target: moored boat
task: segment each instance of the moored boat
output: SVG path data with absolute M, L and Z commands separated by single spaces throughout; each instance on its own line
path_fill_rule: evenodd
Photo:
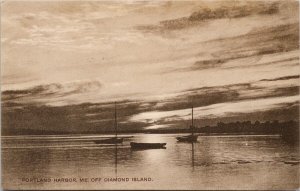
M 194 134 L 194 129 L 193 114 L 193 106 L 192 108 L 192 123 L 190 127 L 191 131 L 192 131 L 191 134 L 191 135 L 176 137 L 177 141 L 180 142 L 191 142 L 189 143 L 197 142 L 198 137 L 199 136 Z
M 115 104 L 115 111 L 114 116 L 115 120 L 114 123 L 115 133 L 115 137 L 111 138 L 96 140 L 94 140 L 94 143 L 99 144 L 121 144 L 123 142 L 123 138 L 118 138 L 118 133 L 117 118 L 116 103 Z
M 164 149 L 167 147 L 165 147 L 167 143 L 144 143 L 130 142 L 130 145 L 132 149 Z
M 185 136 L 177 137 L 175 138 L 180 142 L 197 142 L 198 135 L 189 135 Z

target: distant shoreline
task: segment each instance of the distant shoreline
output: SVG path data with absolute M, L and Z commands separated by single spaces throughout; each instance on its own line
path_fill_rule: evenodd
M 1 135 L 1 137 L 5 137 L 24 136 L 49 136 L 53 137 L 58 136 L 58 137 L 63 136 L 102 136 L 109 137 L 109 136 L 113 137 L 116 135 L 107 133 L 108 134 L 99 133 L 101 134 L 95 133 L 91 133 L 93 134 L 26 134 L 8 135 Z M 209 133 L 211 134 L 203 133 L 194 133 L 200 136 L 213 136 L 232 135 L 251 135 L 256 136 L 254 135 L 271 136 L 280 136 L 282 135 L 278 133 L 274 134 L 269 134 L 261 133 L 262 134 L 255 133 Z M 180 135 L 181 134 L 190 134 L 188 133 L 183 133 L 177 132 L 179 133 L 122 133 L 118 134 L 118 136 L 123 137 L 135 137 L 133 136 L 129 136 L 127 135 L 144 134 L 176 134 Z
M 238 121 L 236 122 L 228 123 L 224 123 L 220 122 L 215 126 L 194 127 L 193 129 L 186 128 L 184 129 L 150 129 L 128 130 L 122 130 L 121 128 L 117 135 L 143 134 L 184 134 L 191 133 L 192 129 L 195 134 L 210 136 L 215 135 L 281 135 L 286 138 L 299 139 L 299 121 L 287 121 L 283 122 L 275 121 L 269 122 L 271 121 L 261 122 L 257 121 L 253 123 L 250 121 L 246 121 L 242 122 Z M 87 135 L 85 136 L 94 135 L 109 135 L 114 136 L 115 132 L 111 131 L 103 132 L 96 131 L 76 132 L 49 131 L 45 130 L 31 129 L 19 128 L 21 129 L 11 128 L 3 128 L 1 131 L 1 136 L 15 136 L 19 135 L 36 136 L 43 136 L 76 135 Z

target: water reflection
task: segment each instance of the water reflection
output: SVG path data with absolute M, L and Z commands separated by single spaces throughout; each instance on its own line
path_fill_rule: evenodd
M 117 172 L 118 158 L 118 145 L 116 142 L 115 147 L 115 175 L 117 178 Z
M 192 168 L 194 171 L 194 142 L 191 143 L 192 147 Z

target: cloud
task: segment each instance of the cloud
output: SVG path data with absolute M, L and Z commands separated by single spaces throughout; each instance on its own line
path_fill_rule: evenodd
M 253 99 L 272 97 L 297 95 L 298 91 L 298 75 L 293 76 L 283 76 L 276 78 L 259 80 L 246 83 L 240 83 L 227 85 L 195 88 L 182 90 L 171 94 L 162 95 L 159 97 L 133 94 L 135 95 L 127 95 L 128 99 L 126 100 L 139 100 L 145 102 L 145 105 L 156 110 L 173 110 L 191 107 L 191 102 L 196 106 L 204 106 L 219 103 L 238 100 Z M 2 97 L 4 102 L 14 101 L 20 103 L 34 103 L 52 105 L 65 105 L 79 103 L 90 102 L 97 103 L 100 99 L 102 103 L 109 101 L 101 99 L 104 95 L 102 82 L 89 80 L 91 81 L 80 81 L 61 84 L 57 83 L 34 86 L 30 88 L 19 90 L 6 90 L 2 92 Z M 116 97 L 113 99 L 124 100 L 124 95 L 120 95 L 120 98 Z M 116 84 L 116 88 L 118 89 L 120 84 Z M 159 104 L 158 100 L 162 100 Z
M 290 76 L 287 76 L 281 77 L 270 79 L 263 79 L 260 81 L 275 81 L 286 80 L 295 79 L 299 79 L 300 77 L 300 75 L 294 75 Z
M 281 97 L 257 99 L 253 100 L 246 100 L 223 103 L 213 104 L 207 106 L 199 107 L 194 107 L 194 117 L 199 119 L 200 118 L 206 118 L 206 116 L 217 118 L 223 117 L 234 116 L 237 118 L 238 114 L 245 113 L 252 113 L 278 109 L 282 108 L 282 104 L 291 103 L 298 103 L 299 95 L 294 96 Z M 174 121 L 179 120 L 189 120 L 191 116 L 190 115 L 190 108 L 188 109 L 182 109 L 167 111 L 151 111 L 142 113 L 132 116 L 131 120 L 135 122 L 146 122 L 155 123 L 156 121 L 160 121 L 166 119 L 171 119 L 167 121 L 171 123 L 173 118 Z
M 232 4 L 228 3 L 227 6 L 222 5 L 218 7 L 213 8 L 207 7 L 201 7 L 199 11 L 193 12 L 189 17 L 185 17 L 174 19 L 161 21 L 158 25 L 142 25 L 137 27 L 137 29 L 142 30 L 146 32 L 162 32 L 167 31 L 178 30 L 203 25 L 203 22 L 216 19 L 229 19 L 245 17 L 253 15 L 268 15 L 277 14 L 279 11 L 279 3 L 277 2 L 265 3 L 267 2 L 248 2 L 248 4 L 244 5 L 240 2 L 236 2 L 236 4 Z
M 299 86 L 293 86 L 291 87 L 284 87 L 275 89 L 273 95 L 274 97 L 277 96 L 295 95 L 299 95 L 299 90 L 300 90 Z
M 212 68 L 219 67 L 219 66 L 227 61 L 227 59 L 215 59 L 211 60 L 204 60 L 195 62 L 193 68 L 192 66 L 192 70 L 197 69 L 195 70 L 200 70 Z
M 259 55 L 272 54 L 279 52 L 285 52 L 297 49 L 299 48 L 299 44 L 297 42 L 299 39 L 299 27 L 298 23 L 289 23 L 287 24 L 282 24 L 273 26 L 254 29 L 249 32 L 245 34 L 232 37 L 217 39 L 212 40 L 211 42 L 226 44 L 231 45 L 231 49 L 227 50 L 223 52 L 215 53 L 215 55 L 222 56 L 227 56 L 225 55 L 234 56 L 238 58 L 245 55 L 245 53 L 251 54 L 247 56 Z
M 260 15 L 271 14 L 269 15 L 275 14 L 279 12 L 279 6 L 278 2 L 267 3 L 265 2 L 252 2 L 245 5 L 235 5 L 227 7 L 225 6 L 219 7 L 215 9 L 205 8 L 196 12 L 192 13 L 190 17 L 189 16 L 189 20 L 194 21 L 198 21 L 198 20 L 202 21 L 211 19 L 230 18 L 236 18 L 249 16 L 255 14 L 262 14 Z
M 298 52 L 294 51 L 299 49 L 299 26 L 297 22 L 292 24 L 287 24 L 276 26 L 262 28 L 254 30 L 242 35 L 220 39 L 216 39 L 205 42 L 205 44 L 211 44 L 211 49 L 215 49 L 218 51 L 212 51 L 210 58 L 196 61 L 191 65 L 182 66 L 166 70 L 161 73 L 183 72 L 212 69 L 226 69 L 228 70 L 240 68 L 260 67 L 269 65 L 288 64 L 299 64 L 299 59 Z M 269 58 L 271 59 L 264 59 Z
M 36 102 L 51 103 L 51 101 L 58 99 L 56 98 L 63 99 L 67 99 L 68 96 L 73 96 L 77 94 L 85 94 L 91 92 L 95 93 L 102 89 L 102 84 L 98 81 L 74 81 L 76 82 L 63 83 L 65 84 L 55 83 L 35 86 L 27 89 L 19 90 L 7 90 L 2 92 L 2 97 L 4 102 L 7 101 L 15 101 L 23 103 L 32 102 Z
M 282 85 L 278 84 L 273 86 L 272 85 L 260 84 L 259 82 L 255 82 L 242 84 L 235 84 L 224 86 L 206 87 L 188 90 L 183 92 L 179 95 L 162 101 L 155 106 L 153 110 L 164 111 L 169 111 L 181 109 L 189 108 L 193 106 L 198 107 L 208 106 L 213 104 L 224 103 L 247 100 L 252 100 L 272 98 L 281 97 L 294 96 L 299 94 L 299 87 L 297 83 L 293 83 L 289 81 L 288 84 L 284 83 Z

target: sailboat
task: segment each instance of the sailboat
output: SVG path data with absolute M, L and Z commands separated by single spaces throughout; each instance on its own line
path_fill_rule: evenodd
M 114 124 L 115 132 L 115 137 L 99 140 L 98 140 L 93 141 L 97 144 L 119 144 L 123 142 L 123 138 L 118 138 L 118 134 L 117 119 L 116 103 L 115 101 L 115 109 L 114 116 L 115 120 Z
M 189 142 L 194 143 L 192 142 L 197 142 L 198 137 L 199 136 L 194 134 L 194 129 L 193 114 L 193 105 L 192 107 L 192 123 L 190 127 L 191 131 L 192 131 L 191 134 L 191 135 L 177 137 L 175 138 L 179 141 L 177 142 Z

